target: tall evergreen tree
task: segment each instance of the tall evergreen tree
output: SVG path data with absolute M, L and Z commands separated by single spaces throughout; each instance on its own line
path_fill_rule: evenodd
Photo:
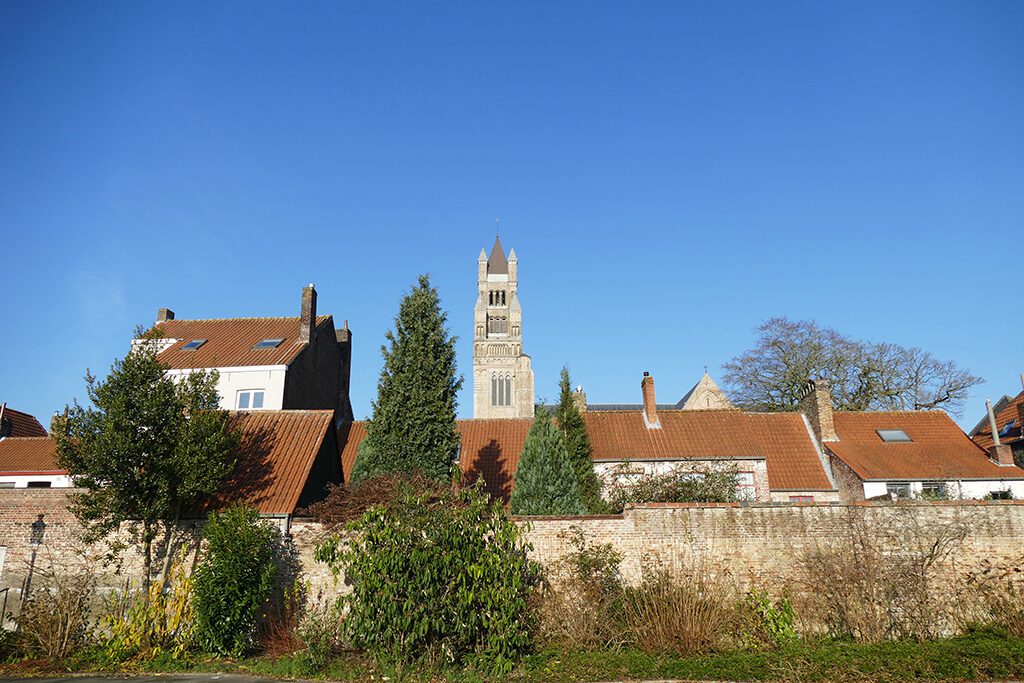
M 381 347 L 384 363 L 378 384 L 378 398 L 373 404 L 373 413 L 367 424 L 367 448 L 361 450 L 354 468 L 360 480 L 387 473 L 410 473 L 418 470 L 428 476 L 443 480 L 450 478 L 459 440 L 456 428 L 457 393 L 462 384 L 462 378 L 456 375 L 455 354 L 456 337 L 450 336 L 446 328 L 447 314 L 441 310 L 438 294 L 426 275 L 421 275 L 417 284 L 402 300 L 395 321 L 395 329 L 386 333 L 387 344 Z
M 586 514 L 586 509 L 581 499 L 576 475 L 566 449 L 562 433 L 554 424 L 547 410 L 538 411 L 525 441 L 515 476 L 515 484 L 510 501 L 510 507 L 513 514 L 532 515 L 571 515 Z
M 562 368 L 560 382 L 560 400 L 555 413 L 556 421 L 563 434 L 570 461 L 577 477 L 581 500 L 589 513 L 598 513 L 607 511 L 607 505 L 601 495 L 601 483 L 594 470 L 591 454 L 591 446 L 584 420 L 575 402 L 567 367 Z

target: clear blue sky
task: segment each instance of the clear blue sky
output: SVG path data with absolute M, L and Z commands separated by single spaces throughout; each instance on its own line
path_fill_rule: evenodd
M 979 419 L 985 397 L 1020 391 L 1024 308 L 1021 288 L 1024 198 L 1024 2 L 510 3 L 8 2 L 0 3 L 0 237 L 2 283 L 0 399 L 43 419 L 84 391 L 84 369 L 105 374 L 113 358 L 125 354 L 133 328 L 167 305 L 181 317 L 297 315 L 302 284 L 316 282 L 321 311 L 349 320 L 354 333 L 352 392 L 357 417 L 367 415 L 381 364 L 379 348 L 402 294 L 422 271 L 432 274 L 459 340 L 459 370 L 469 372 L 477 254 L 493 241 L 495 217 L 501 217 L 503 242 L 519 254 L 526 351 L 533 356 L 538 398 L 555 398 L 558 369 L 566 362 L 594 402 L 638 401 L 641 372 L 652 371 L 661 401 L 676 401 L 701 375 L 752 345 L 754 326 L 769 316 L 810 317 L 855 336 L 920 346 L 985 377 L 961 424 Z M 471 415 L 469 384 L 460 397 L 460 414 Z

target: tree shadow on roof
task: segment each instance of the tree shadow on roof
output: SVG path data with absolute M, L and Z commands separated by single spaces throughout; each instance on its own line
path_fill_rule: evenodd
M 500 500 L 504 505 L 508 503 L 511 493 L 513 478 L 511 474 L 512 466 L 508 456 L 504 454 L 501 446 L 495 439 L 491 439 L 489 443 L 478 450 L 464 469 L 466 483 L 472 484 L 482 478 L 484 483 L 484 491 L 494 498 Z

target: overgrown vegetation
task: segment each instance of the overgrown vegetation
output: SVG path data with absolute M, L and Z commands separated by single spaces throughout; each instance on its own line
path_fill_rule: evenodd
M 196 639 L 203 649 L 212 653 L 233 656 L 245 654 L 253 648 L 260 614 L 270 596 L 276 571 L 275 554 L 280 541 L 278 531 L 260 518 L 256 510 L 243 506 L 233 506 L 220 513 L 213 513 L 202 530 L 207 547 L 194 572 L 194 601 L 196 621 Z
M 316 549 L 317 560 L 325 562 L 352 587 L 352 593 L 339 597 L 337 607 L 344 615 L 344 634 L 351 644 L 387 661 L 450 663 L 477 662 L 488 667 L 506 670 L 530 647 L 530 613 L 527 601 L 537 578 L 537 568 L 527 557 L 521 529 L 509 520 L 502 509 L 476 487 L 436 494 L 435 490 L 423 494 L 408 485 L 389 504 L 373 506 L 346 527 L 347 537 L 333 536 Z
M 738 473 L 734 467 L 727 466 L 715 467 L 685 467 L 677 466 L 664 473 L 650 472 L 627 461 L 609 470 L 606 475 L 608 505 L 613 512 L 621 512 L 627 504 L 657 502 L 706 502 L 735 502 L 737 498 Z
M 513 514 L 524 515 L 579 515 L 586 512 L 580 493 L 578 476 L 567 451 L 563 434 L 553 422 L 547 410 L 539 409 L 525 440 L 515 475 L 515 484 L 510 499 L 510 508 Z

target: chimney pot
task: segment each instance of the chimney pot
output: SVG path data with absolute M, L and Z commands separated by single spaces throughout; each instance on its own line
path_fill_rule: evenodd
M 299 341 L 307 343 L 311 342 L 311 334 L 316 325 L 317 309 L 317 294 L 314 286 L 311 282 L 308 287 L 303 288 L 302 293 L 300 317 L 300 328 Z
M 174 320 L 175 316 L 174 312 L 168 308 L 159 308 L 156 322 L 159 323 L 165 322 L 170 320 Z
M 648 372 L 644 372 L 644 376 L 641 384 L 643 399 L 643 413 L 645 424 L 649 429 L 661 428 L 660 423 L 657 413 L 657 408 L 654 387 L 654 381 Z

